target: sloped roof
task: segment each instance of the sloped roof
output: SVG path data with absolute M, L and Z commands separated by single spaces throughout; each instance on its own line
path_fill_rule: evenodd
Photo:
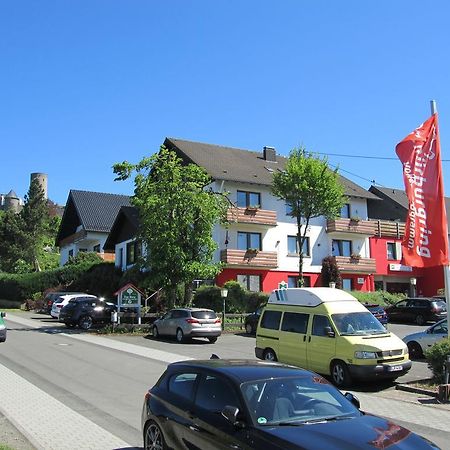
M 204 168 L 211 177 L 215 180 L 221 180 L 270 186 L 272 182 L 272 174 L 276 171 L 283 171 L 287 160 L 288 159 L 280 155 L 276 155 L 276 161 L 269 161 L 264 159 L 263 152 L 254 151 L 185 140 L 169 137 L 165 139 L 164 145 L 168 148 L 176 152 L 185 161 L 196 164 Z M 339 175 L 341 183 L 344 185 L 346 195 L 349 196 L 370 199 L 378 199 L 375 195 L 349 180 L 341 175 Z
M 137 208 L 133 206 L 122 206 L 119 211 L 104 245 L 104 250 L 114 250 L 116 244 L 135 237 L 139 226 L 139 213 Z
M 78 226 L 81 225 L 84 230 L 88 232 L 104 232 L 109 233 L 119 211 L 122 206 L 130 206 L 130 196 L 87 191 L 71 190 L 69 194 L 61 224 L 56 241 L 58 245 L 61 240 L 75 233 Z
M 8 194 L 4 197 L 8 198 L 12 198 L 17 199 L 19 198 L 17 195 L 14 190 L 10 190 Z
M 393 188 L 376 186 L 370 186 L 369 191 L 382 198 L 386 198 L 396 203 L 400 206 L 408 210 L 408 206 L 409 204 L 407 196 L 405 191 Z
M 406 221 L 406 215 L 409 209 L 409 205 L 408 198 L 405 191 L 399 189 L 386 187 L 374 186 L 369 187 L 369 191 L 381 198 L 389 201 L 396 206 L 400 208 L 404 214 L 403 221 Z M 447 219 L 450 229 L 450 200 L 449 196 L 444 198 L 447 214 Z

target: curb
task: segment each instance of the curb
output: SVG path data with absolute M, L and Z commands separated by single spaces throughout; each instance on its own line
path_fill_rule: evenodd
M 406 384 L 397 384 L 395 387 L 396 390 L 399 390 L 407 392 L 425 395 L 437 398 L 438 396 L 438 392 L 431 390 L 417 387 Z

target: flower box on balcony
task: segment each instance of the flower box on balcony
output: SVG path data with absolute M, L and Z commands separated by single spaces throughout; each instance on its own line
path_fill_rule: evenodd
M 355 253 L 351 254 L 350 258 L 352 262 L 359 262 L 359 261 L 361 257 L 361 255 L 357 254 L 353 254 Z

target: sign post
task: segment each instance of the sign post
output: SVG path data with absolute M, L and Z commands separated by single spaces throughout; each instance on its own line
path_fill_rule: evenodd
M 128 284 L 118 290 L 114 295 L 118 295 L 118 312 L 120 313 L 121 309 L 126 308 L 132 308 L 136 311 L 138 318 L 138 324 L 141 325 L 141 304 L 142 292 L 132 284 Z M 118 318 L 118 322 L 120 325 L 120 314 Z

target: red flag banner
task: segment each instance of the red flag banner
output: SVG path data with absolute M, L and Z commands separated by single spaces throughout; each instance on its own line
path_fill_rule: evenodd
M 403 260 L 406 265 L 417 267 L 430 267 L 448 264 L 448 236 L 443 184 L 437 114 L 433 114 L 430 118 L 399 143 L 396 147 L 396 153 L 402 163 L 405 188 L 408 199 L 409 205 L 405 234 L 402 244 Z

